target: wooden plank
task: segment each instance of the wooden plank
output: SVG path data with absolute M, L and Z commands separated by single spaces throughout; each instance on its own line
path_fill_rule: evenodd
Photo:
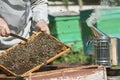
M 110 50 L 111 63 L 112 66 L 116 66 L 118 64 L 117 57 L 117 39 L 115 38 L 111 38 L 111 42 L 110 45 L 111 43 L 110 47 L 111 45 Z

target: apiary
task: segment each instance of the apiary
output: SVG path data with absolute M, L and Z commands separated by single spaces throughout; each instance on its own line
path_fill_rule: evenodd
M 52 36 L 50 35 L 45 34 L 41 32 L 37 32 L 39 33 L 33 34 L 30 38 L 29 37 L 27 42 L 25 42 L 23 41 L 15 45 L 1 53 L 0 58 L 0 69 L 10 74 L 15 76 L 20 75 L 25 75 L 34 71 L 38 69 L 42 66 L 54 60 L 70 50 L 70 47 L 64 44 Z

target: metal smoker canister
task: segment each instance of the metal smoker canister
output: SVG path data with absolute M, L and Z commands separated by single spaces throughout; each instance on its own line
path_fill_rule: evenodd
M 108 37 L 102 36 L 98 38 L 95 38 L 94 40 L 94 44 L 95 58 L 95 64 L 100 65 L 102 65 L 106 67 L 110 67 L 110 38 Z

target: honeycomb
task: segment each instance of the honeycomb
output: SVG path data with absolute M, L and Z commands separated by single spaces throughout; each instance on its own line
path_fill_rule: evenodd
M 25 44 L 20 43 L 16 46 L 6 51 L 7 54 L 2 53 L 4 54 L 1 56 L 0 57 L 0 65 L 4 66 L 5 68 L 18 75 L 22 74 L 41 64 L 46 62 L 49 59 L 53 57 L 66 49 L 67 49 L 67 46 L 50 36 L 46 34 L 42 33 L 40 33 L 40 34 L 36 36 L 32 39 L 27 42 L 23 43 Z

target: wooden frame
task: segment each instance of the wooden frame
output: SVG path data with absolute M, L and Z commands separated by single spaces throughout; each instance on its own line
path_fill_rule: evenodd
M 64 44 L 63 44 L 64 46 L 62 52 L 58 53 L 56 53 L 58 54 L 53 57 L 49 59 L 45 62 L 44 62 L 41 64 L 35 67 L 34 67 L 31 69 L 27 71 L 22 74 L 17 74 L 14 72 L 8 69 L 3 65 L 0 64 L 0 69 L 3 70 L 3 71 L 8 73 L 14 76 L 19 76 L 17 75 L 24 76 L 40 68 L 41 66 L 46 65 L 46 64 L 51 62 L 64 54 L 70 51 L 70 47 Z M 10 50 L 14 50 L 15 47 L 16 49 L 16 47 L 21 45 L 19 44 L 27 44 L 25 43 L 27 42 L 23 41 L 21 42 L 6 50 L 2 53 L 1 52 L 0 58 L 7 55 Z M 28 41 L 33 41 L 35 37 L 41 34 L 43 32 L 39 32 L 34 34 L 29 38 L 28 37 Z M 50 35 L 47 36 L 53 37 L 51 38 L 55 40 L 59 43 L 63 43 L 62 42 L 61 42 L 57 39 L 54 37 Z M 47 34 L 46 33 L 46 35 L 47 35 Z

